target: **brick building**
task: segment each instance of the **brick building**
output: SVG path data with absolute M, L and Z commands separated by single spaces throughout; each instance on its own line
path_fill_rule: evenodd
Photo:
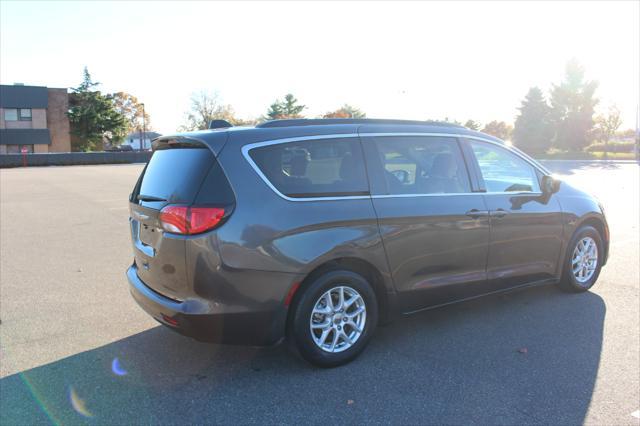
M 0 154 L 20 153 L 23 148 L 30 152 L 40 153 L 53 152 L 70 152 L 70 124 L 66 114 L 68 110 L 68 94 L 66 88 L 51 88 L 35 86 L 13 85 L 0 85 Z

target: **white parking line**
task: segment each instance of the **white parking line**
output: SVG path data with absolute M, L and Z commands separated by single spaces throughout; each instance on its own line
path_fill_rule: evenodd
M 635 412 L 631 413 L 631 417 L 632 416 L 636 418 L 639 418 L 640 420 L 640 410 L 636 410 Z

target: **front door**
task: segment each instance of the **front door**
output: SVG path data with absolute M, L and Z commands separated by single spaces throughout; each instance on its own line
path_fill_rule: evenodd
M 560 204 L 555 196 L 541 191 L 539 182 L 540 174 L 529 162 L 504 147 L 488 142 L 467 139 L 468 151 L 479 170 L 480 186 L 486 190 L 485 199 L 490 215 L 491 229 L 487 272 L 491 287 L 497 290 L 555 277 L 561 260 L 562 234 L 563 230 Z
M 378 217 L 379 227 L 401 307 L 407 312 L 486 292 L 486 264 L 489 236 L 489 219 L 482 192 L 472 193 L 470 178 L 457 139 L 452 137 L 428 136 L 373 136 L 360 132 L 366 155 L 374 208 Z

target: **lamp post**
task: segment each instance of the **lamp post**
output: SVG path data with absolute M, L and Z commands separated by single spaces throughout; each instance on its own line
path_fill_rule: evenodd
M 636 108 L 636 132 L 634 140 L 635 144 L 636 160 L 637 163 L 640 163 L 640 106 L 639 104 Z
M 143 103 L 140 105 L 142 106 L 143 118 L 143 137 L 146 138 L 146 125 L 145 108 L 145 104 Z

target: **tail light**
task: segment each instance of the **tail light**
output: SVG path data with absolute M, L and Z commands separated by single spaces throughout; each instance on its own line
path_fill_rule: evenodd
M 161 225 L 166 232 L 177 234 L 190 235 L 202 233 L 213 229 L 218 226 L 224 217 L 225 212 L 224 208 L 214 207 L 193 207 L 169 205 L 163 208 L 160 213 L 159 218 Z

